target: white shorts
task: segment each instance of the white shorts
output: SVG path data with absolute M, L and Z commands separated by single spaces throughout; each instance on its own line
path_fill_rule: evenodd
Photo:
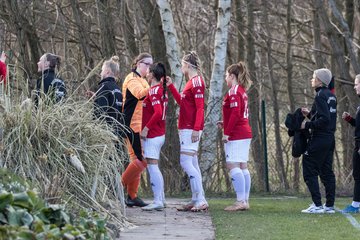
M 251 141 L 251 139 L 241 139 L 243 140 L 239 140 L 229 141 L 224 144 L 225 155 L 226 157 L 226 162 L 248 162 L 249 156 L 249 152 Z
M 192 129 L 181 129 L 180 131 L 179 129 L 180 151 L 191 152 L 197 152 L 199 147 L 199 144 L 200 140 L 196 142 L 193 143 L 191 140 L 191 135 L 193 131 Z M 199 131 L 199 140 L 201 137 L 202 131 Z
M 152 138 L 147 138 L 142 141 L 143 147 L 144 157 L 158 160 L 160 159 L 160 154 L 161 148 L 163 145 L 165 141 L 165 135 L 163 135 L 158 137 Z

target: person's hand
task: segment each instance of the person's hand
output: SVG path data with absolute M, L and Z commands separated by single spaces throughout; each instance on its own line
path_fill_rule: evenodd
M 199 134 L 200 136 L 199 131 L 197 131 L 193 130 L 191 135 L 191 139 L 193 143 L 199 141 Z
M 342 117 L 342 119 L 348 121 L 349 119 L 350 118 L 351 118 L 350 114 L 347 112 L 343 112 Z
M 310 112 L 308 108 L 301 108 L 301 111 L 304 117 L 307 117 L 308 116 Z
M 145 126 L 143 130 L 141 131 L 140 135 L 141 139 L 145 139 L 146 138 L 148 134 L 149 128 Z
M 305 129 L 306 122 L 310 121 L 306 118 L 302 121 L 301 128 L 301 129 Z
M 89 99 L 94 97 L 95 96 L 95 92 L 89 90 L 85 92 L 86 97 L 90 98 Z
M 223 129 L 223 121 L 217 121 L 217 123 L 216 123 L 218 128 L 221 129 Z
M 360 149 L 357 151 L 360 156 Z
M 1 53 L 0 60 L 1 62 L 5 63 L 7 55 L 6 57 L 6 55 L 4 51 Z
M 172 79 L 168 76 L 166 76 L 165 82 L 166 80 L 166 85 L 167 87 L 171 85 L 172 83 Z
M 227 143 L 229 140 L 229 136 L 227 135 L 223 135 L 222 141 L 224 142 L 222 143 Z

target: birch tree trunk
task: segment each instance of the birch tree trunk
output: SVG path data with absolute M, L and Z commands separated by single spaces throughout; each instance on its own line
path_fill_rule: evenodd
M 217 148 L 217 130 L 216 122 L 220 120 L 222 103 L 223 86 L 225 71 L 226 56 L 227 48 L 228 30 L 230 22 L 231 10 L 231 0 L 219 0 L 218 8 L 217 23 L 215 38 L 214 57 L 213 68 L 210 83 L 210 92 L 206 111 L 204 131 L 201 144 L 201 168 L 203 172 L 203 180 L 205 183 L 210 182 L 211 174 L 210 169 L 216 159 L 218 149 Z
M 160 13 L 165 39 L 166 47 L 166 52 L 168 60 L 170 65 L 173 81 L 178 90 L 182 80 L 181 66 L 179 54 L 179 47 L 177 41 L 177 36 L 175 26 L 171 9 L 170 4 L 168 0 L 156 0 Z

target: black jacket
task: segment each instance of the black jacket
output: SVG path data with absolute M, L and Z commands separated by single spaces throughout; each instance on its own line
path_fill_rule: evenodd
M 309 131 L 305 129 L 301 129 L 301 124 L 304 119 L 304 117 L 301 111 L 301 108 L 299 108 L 293 113 L 289 113 L 286 117 L 285 124 L 288 129 L 288 136 L 293 137 L 292 150 L 292 156 L 297 158 L 301 156 L 305 151 L 307 146 L 307 141 L 309 137 Z
M 305 129 L 311 129 L 312 135 L 324 135 L 334 134 L 336 129 L 337 107 L 337 100 L 334 94 L 326 87 L 320 87 L 315 89 L 316 93 L 315 99 L 308 117 L 312 120 L 305 124 Z
M 56 101 L 54 102 L 58 102 L 62 100 L 66 95 L 66 90 L 65 85 L 63 80 L 55 75 L 55 73 L 54 69 L 48 69 L 44 71 L 42 75 L 37 81 L 36 89 L 35 102 L 36 106 L 38 104 L 39 98 L 42 94 L 49 95 L 50 99 Z
M 114 78 L 110 77 L 101 80 L 99 84 L 99 88 L 96 94 L 95 103 L 95 116 L 98 118 L 105 118 L 106 122 L 114 127 L 117 127 L 124 122 L 123 117 L 121 112 L 122 106 L 122 93 L 120 89 L 116 83 Z
M 351 118 L 348 122 L 354 127 L 355 127 L 354 137 L 356 142 L 360 142 L 360 106 L 358 106 L 356 113 L 355 119 L 351 117 Z

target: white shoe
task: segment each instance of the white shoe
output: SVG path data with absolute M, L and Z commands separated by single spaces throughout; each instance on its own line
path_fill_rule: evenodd
M 303 213 L 319 214 L 324 213 L 324 209 L 323 206 L 321 206 L 317 207 L 313 202 L 308 208 L 301 211 Z
M 164 208 L 163 204 L 152 203 L 148 205 L 141 208 L 142 210 L 147 211 L 154 211 L 152 210 L 162 211 Z
M 327 207 L 326 204 L 323 205 L 324 213 L 333 214 L 335 213 L 335 211 L 334 207 Z

